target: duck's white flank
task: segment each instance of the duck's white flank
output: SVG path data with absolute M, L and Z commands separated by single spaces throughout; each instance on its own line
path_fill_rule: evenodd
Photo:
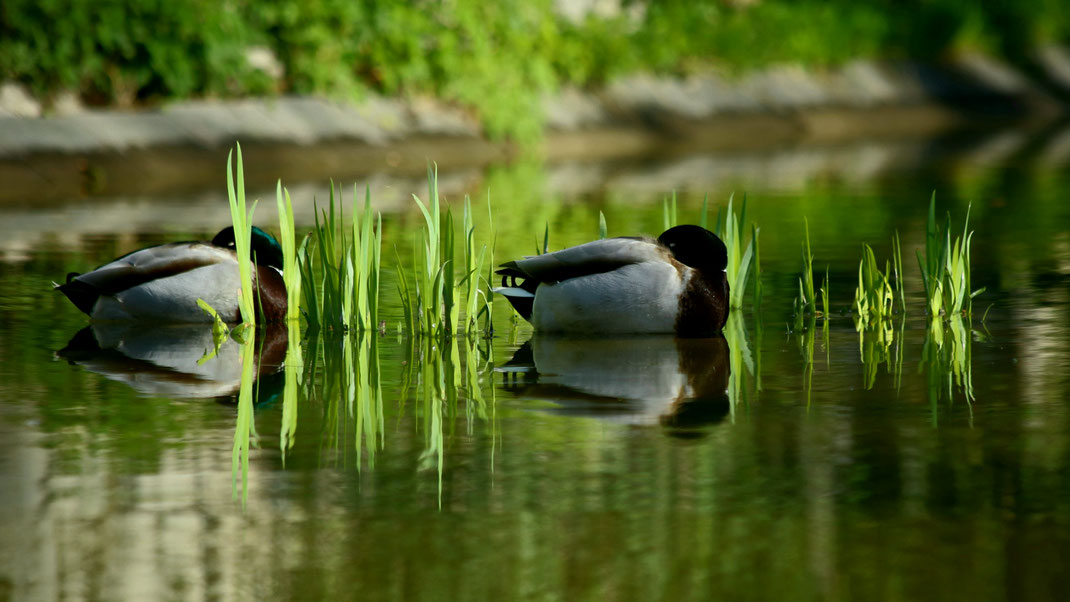
M 187 272 L 141 284 L 111 296 L 103 295 L 97 300 L 91 315 L 92 319 L 102 321 L 131 320 L 199 323 L 213 320 L 196 303 L 198 297 L 202 298 L 226 320 L 231 320 L 237 311 L 240 279 L 237 263 L 220 263 L 194 269 Z
M 90 312 L 91 319 L 99 321 L 211 322 L 211 318 L 195 302 L 201 297 L 227 320 L 236 315 L 241 281 L 234 252 L 202 242 L 166 244 L 133 252 L 76 278 L 102 292 Z M 125 288 L 127 282 L 139 284 Z
M 555 284 L 543 282 L 536 291 L 532 320 L 535 330 L 544 332 L 597 333 L 671 333 L 675 331 L 680 299 L 691 273 L 690 268 L 684 268 L 683 274 L 672 264 L 650 254 L 648 260 L 623 266 L 604 272 L 561 281 Z M 636 251 L 644 248 L 630 244 L 617 246 L 618 250 Z M 642 244 L 648 247 L 653 245 L 639 241 L 627 241 Z M 584 245 L 569 250 L 583 249 Z

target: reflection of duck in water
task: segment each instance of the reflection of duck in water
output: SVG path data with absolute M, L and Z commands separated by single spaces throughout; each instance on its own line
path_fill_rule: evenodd
M 202 323 L 214 320 L 195 303 L 199 297 L 215 309 L 226 322 L 240 322 L 238 299 L 241 287 L 233 227 L 226 227 L 209 242 L 177 242 L 150 247 L 132 252 L 85 274 L 69 273 L 64 284 L 55 285 L 79 308 L 95 321 L 148 321 L 158 323 Z M 274 322 L 286 317 L 287 295 L 282 275 L 282 251 L 278 241 L 262 230 L 252 227 L 250 249 L 254 260 L 253 279 L 261 321 Z
M 532 323 L 537 331 L 576 334 L 623 334 L 652 333 L 694 337 L 716 335 L 727 320 L 729 287 L 726 276 L 727 248 L 716 235 L 698 226 L 684 225 L 668 229 L 657 239 L 622 237 L 595 241 L 558 251 L 503 264 L 497 273 L 503 276 L 503 286 L 493 290 L 506 297 L 521 316 Z
M 588 416 L 629 424 L 659 424 L 674 429 L 686 429 L 720 421 L 730 412 L 730 403 L 727 392 L 730 369 L 728 344 L 724 338 L 685 339 L 669 337 L 603 338 L 568 338 L 536 336 L 518 349 L 513 359 L 499 370 L 507 374 L 505 388 L 525 397 L 548 400 L 560 405 L 552 412 L 576 416 Z
M 241 385 L 242 361 L 242 346 L 233 341 L 226 341 L 211 359 L 201 361 L 214 347 L 212 329 L 202 325 L 145 327 L 134 324 L 110 323 L 96 323 L 79 331 L 57 355 L 90 371 L 130 386 L 143 396 L 179 398 L 223 398 L 236 395 Z M 264 402 L 278 393 L 282 383 L 281 367 L 287 348 L 287 332 L 284 327 L 258 329 L 255 343 L 260 394 L 258 402 Z

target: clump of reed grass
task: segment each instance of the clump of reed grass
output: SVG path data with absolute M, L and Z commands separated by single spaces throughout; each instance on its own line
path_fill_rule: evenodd
M 663 230 L 667 230 L 677 225 L 677 199 L 675 189 L 671 196 L 671 202 L 669 197 L 663 198 Z
M 455 328 L 470 333 L 475 332 L 480 314 L 490 316 L 491 300 L 488 293 L 479 287 L 480 275 L 486 256 L 486 244 L 477 253 L 475 249 L 475 227 L 469 199 L 466 198 L 463 226 L 465 240 L 463 274 L 459 280 L 455 271 L 455 237 L 452 211 L 447 209 L 443 217 L 438 189 L 437 166 L 428 166 L 429 199 L 426 205 L 415 193 L 413 197 L 425 219 L 425 224 L 420 241 L 416 246 L 416 257 L 412 289 L 409 288 L 409 279 L 399 260 L 399 292 L 402 301 L 406 327 L 409 333 L 440 336 L 453 333 Z M 459 322 L 459 299 L 464 301 L 466 313 L 465 324 Z M 549 231 L 547 226 L 544 242 L 544 251 L 548 243 Z
M 252 283 L 252 264 L 250 252 L 251 238 L 251 220 L 257 204 L 255 199 L 250 209 L 246 212 L 246 203 L 242 155 L 240 144 L 237 144 L 236 178 L 232 166 L 233 151 L 228 152 L 227 169 L 227 182 L 228 196 L 235 239 L 235 251 L 237 255 L 241 285 L 239 306 L 243 324 L 255 325 L 256 319 Z
M 280 241 L 283 251 L 283 277 L 287 292 L 287 349 L 284 365 L 284 386 L 279 439 L 280 451 L 284 468 L 287 452 L 294 444 L 297 429 L 298 391 L 302 377 L 301 370 L 304 364 L 300 341 L 300 311 L 302 287 L 302 274 L 296 242 L 296 233 L 292 200 L 288 190 L 284 188 L 279 179 L 276 189 L 276 201 L 280 227 Z
M 858 328 L 860 330 L 869 324 L 878 323 L 891 316 L 894 308 L 894 298 L 892 286 L 889 279 L 891 271 L 890 265 L 887 261 L 884 272 L 879 268 L 872 248 L 867 244 L 863 244 L 863 257 L 858 268 L 858 284 L 855 291 L 854 308 L 859 319 Z
M 471 333 L 478 331 L 478 323 L 480 315 L 488 315 L 486 332 L 491 330 L 490 313 L 492 305 L 487 290 L 480 287 L 481 272 L 487 256 L 487 245 L 483 245 L 476 251 L 475 235 L 476 229 L 470 199 L 467 195 L 464 202 L 463 221 L 463 231 L 465 241 L 463 275 L 457 287 L 464 286 L 465 313 L 464 332 Z M 488 194 L 488 219 L 492 220 L 491 208 Z M 493 258 L 490 265 L 493 267 Z M 490 277 L 488 271 L 488 283 Z
M 810 312 L 817 317 L 827 317 L 829 314 L 828 271 L 827 267 L 825 278 L 819 289 L 822 296 L 822 309 L 818 310 L 814 284 L 813 269 L 813 261 L 814 257 L 811 248 L 808 220 L 804 217 L 805 238 L 802 244 L 802 274 L 799 279 L 799 293 L 794 302 L 794 311 L 797 317 L 797 322 L 801 325 L 799 318 L 805 313 Z
M 808 220 L 804 218 L 805 237 L 802 246 L 802 275 L 799 279 L 799 293 L 794 302 L 796 314 L 801 314 L 808 308 L 812 308 L 816 306 L 816 300 L 813 276 L 813 255 L 811 249 L 808 224 Z
M 827 318 L 830 314 L 829 279 L 829 273 L 828 266 L 826 266 L 826 272 L 820 288 L 822 299 L 822 307 L 821 314 Z
M 283 252 L 283 277 L 287 292 L 287 321 L 299 320 L 301 299 L 302 277 L 298 262 L 294 217 L 292 201 L 288 190 L 282 187 L 281 180 L 277 180 L 276 197 L 280 229 L 280 242 Z
M 382 219 L 372 213 L 370 192 L 366 187 L 364 209 L 360 211 L 357 203 L 358 193 L 354 184 L 351 217 L 348 224 L 344 218 L 340 193 L 337 205 L 335 187 L 332 180 L 328 208 L 324 210 L 317 208 L 314 229 L 296 253 L 294 261 L 300 273 L 295 289 L 302 289 L 306 300 L 305 316 L 310 327 L 341 331 L 351 330 L 363 332 L 377 329 L 378 303 L 381 260 Z
M 905 298 L 902 280 L 902 263 L 901 246 L 897 230 L 892 240 L 892 260 L 885 262 L 884 271 L 880 269 L 873 251 L 868 244 L 863 243 L 863 257 L 859 264 L 858 283 L 855 293 L 854 309 L 859 321 L 856 328 L 861 331 L 865 326 L 880 322 L 891 317 L 896 312 L 896 299 L 899 299 L 899 313 L 905 313 Z
M 924 257 L 917 251 L 918 261 L 926 291 L 928 310 L 932 316 L 970 315 L 972 311 L 972 299 L 984 291 L 984 287 L 971 291 L 970 257 L 972 233 L 968 226 L 970 210 L 968 207 L 962 235 L 951 239 L 951 220 L 948 212 L 943 229 L 938 225 L 935 215 L 935 192 L 931 198 L 927 223 L 925 253 Z
M 428 168 L 429 201 L 427 206 L 414 193 L 413 197 L 425 219 L 426 227 L 423 231 L 422 244 L 417 244 L 417 259 L 415 263 L 415 298 L 411 300 L 406 284 L 402 290 L 403 303 L 409 304 L 414 301 L 411 318 L 407 319 L 412 333 L 443 334 L 450 330 L 449 318 L 452 305 L 452 287 L 445 286 L 447 279 L 452 285 L 452 269 L 449 265 L 453 256 L 453 236 L 452 227 L 443 227 L 437 184 L 437 166 Z M 399 277 L 402 282 L 407 281 L 399 260 Z M 450 216 L 448 226 L 452 226 L 452 220 Z
M 746 222 L 746 211 L 747 201 L 745 195 L 738 218 L 733 210 L 733 198 L 730 197 L 726 212 L 718 211 L 716 234 L 727 244 L 728 261 L 726 270 L 730 289 L 730 307 L 741 308 L 748 278 L 752 273 L 756 275 L 756 302 L 760 302 L 760 289 L 758 269 L 758 252 L 759 228 L 753 223 L 751 240 L 745 246 L 743 240 L 743 227 Z
M 899 300 L 899 306 L 902 312 L 905 313 L 906 307 L 905 294 L 903 281 L 904 277 L 901 243 L 898 230 L 896 230 L 893 237 L 892 242 L 893 246 L 892 251 L 892 258 L 893 262 L 892 266 L 894 273 L 895 292 Z

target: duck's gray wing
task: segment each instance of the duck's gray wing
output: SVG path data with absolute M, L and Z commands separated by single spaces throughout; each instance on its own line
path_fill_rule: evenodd
M 68 283 L 73 279 L 91 286 L 101 294 L 113 295 L 147 282 L 172 276 L 202 267 L 212 265 L 226 261 L 235 261 L 234 252 L 199 241 L 166 244 L 139 250 L 119 258 L 88 273 L 68 277 Z
M 642 238 L 620 237 L 590 242 L 558 251 L 502 264 L 497 272 L 499 275 L 533 279 L 539 282 L 555 283 L 574 278 L 611 271 L 627 265 L 651 261 L 669 261 L 672 253 L 652 239 Z
M 198 268 L 236 259 L 232 251 L 201 242 L 180 242 L 151 247 L 128 254 L 85 274 L 69 273 L 64 284 L 56 285 L 81 311 L 91 315 L 97 300 L 101 295 L 114 295 L 147 282 L 183 273 Z

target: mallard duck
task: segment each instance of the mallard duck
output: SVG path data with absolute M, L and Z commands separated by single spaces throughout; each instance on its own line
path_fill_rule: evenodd
M 727 248 L 715 234 L 699 226 L 683 225 L 666 230 L 657 238 L 621 237 L 595 241 L 558 251 L 502 264 L 497 272 L 502 278 L 502 287 L 493 290 L 506 297 L 521 316 L 542 332 L 602 334 L 651 333 L 674 333 L 679 336 L 707 336 L 718 333 L 727 321 L 729 289 L 726 274 Z
M 79 309 L 96 321 L 142 321 L 176 323 L 207 322 L 213 320 L 196 303 L 198 297 L 208 303 L 228 322 L 241 321 L 239 303 L 240 279 L 233 227 L 227 227 L 218 233 L 211 242 L 195 241 L 168 243 L 132 252 L 84 274 L 69 273 L 64 284 L 54 285 Z M 258 310 L 263 321 L 270 322 L 282 319 L 286 315 L 287 295 L 281 272 L 283 260 L 281 246 L 271 235 L 258 228 L 252 227 L 251 248 L 255 263 L 254 284 Z

